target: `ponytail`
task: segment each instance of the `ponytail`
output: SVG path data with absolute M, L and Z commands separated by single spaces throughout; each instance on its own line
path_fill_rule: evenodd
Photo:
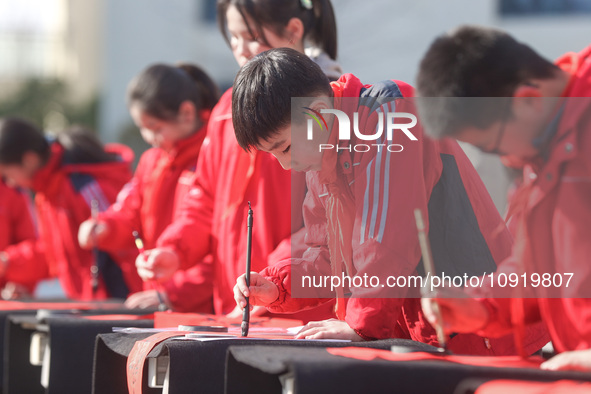
M 64 153 L 63 162 L 71 164 L 78 163 L 100 163 L 118 160 L 116 155 L 105 151 L 103 144 L 99 140 L 91 131 L 81 126 L 73 126 L 57 135 L 57 140 L 64 149 Z
M 220 96 L 218 87 L 208 75 L 197 66 L 189 64 L 181 64 L 175 67 L 167 64 L 156 64 L 147 68 L 132 80 L 128 88 L 128 106 L 138 104 L 148 114 L 162 120 L 172 120 L 176 118 L 181 104 L 185 101 L 190 101 L 194 104 L 196 112 L 210 111 L 216 104 Z
M 336 19 L 334 13 L 333 7 L 330 0 L 312 0 L 313 5 L 314 21 L 313 27 L 309 33 L 309 38 L 331 58 L 336 61 L 337 55 L 337 32 Z
M 217 103 L 220 97 L 220 91 L 218 87 L 212 79 L 200 68 L 194 65 L 187 63 L 180 63 L 176 66 L 189 75 L 196 85 L 200 93 L 201 103 L 197 110 L 212 110 Z
M 337 54 L 337 32 L 335 15 L 330 0 L 217 0 L 218 26 L 227 43 L 230 44 L 230 37 L 228 36 L 226 14 L 229 7 L 234 5 L 242 16 L 251 34 L 260 37 L 266 45 L 270 46 L 262 27 L 268 28 L 281 37 L 285 34 L 285 27 L 292 18 L 297 18 L 301 20 L 304 26 L 304 40 L 308 40 L 316 46 L 322 49 L 331 59 L 336 60 Z M 252 22 L 253 26 L 249 25 L 247 18 Z

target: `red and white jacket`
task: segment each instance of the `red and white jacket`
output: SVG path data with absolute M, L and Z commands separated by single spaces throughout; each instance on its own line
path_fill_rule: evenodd
M 4 181 L 0 180 L 0 251 L 15 249 L 26 250 L 32 248 L 37 238 L 37 232 L 34 220 L 32 202 L 24 191 L 7 186 Z M 31 290 L 35 288 L 36 281 L 25 285 Z M 3 278 L 0 282 L 1 287 L 4 283 Z
M 283 261 L 264 270 L 262 274 L 279 286 L 280 296 L 268 309 L 274 312 L 296 311 L 317 305 L 334 296 L 328 286 L 304 289 L 301 284 L 304 276 L 322 277 L 335 275 L 331 262 L 328 244 L 327 203 L 330 193 L 336 193 L 351 206 L 353 223 L 349 243 L 352 247 L 352 271 L 348 275 L 379 277 L 383 286 L 388 276 L 407 277 L 422 272 L 421 255 L 413 212 L 419 207 L 424 213 L 438 273 L 450 275 L 479 275 L 496 270 L 496 261 L 502 261 L 510 252 L 512 239 L 482 182 L 469 160 L 456 142 L 449 140 L 436 142 L 423 135 L 419 125 L 411 130 L 419 141 L 410 141 L 401 133 L 395 134 L 392 141 L 382 139 L 375 143 L 403 145 L 403 151 L 397 153 L 374 149 L 366 153 L 341 150 L 329 169 L 323 156 L 323 170 L 307 172 L 308 191 L 304 205 L 307 250 L 302 258 Z M 422 315 L 418 289 L 378 287 L 349 288 L 351 298 L 347 300 L 345 320 L 363 339 L 406 338 L 437 345 L 435 331 Z M 345 103 L 346 98 L 368 99 L 388 97 L 393 98 L 412 97 L 413 89 L 403 82 L 387 81 L 371 86 L 362 84 L 354 75 L 346 74 L 332 87 L 336 94 L 339 89 Z M 453 337 L 448 344 L 455 353 L 476 354 L 515 354 L 510 336 L 491 342 L 490 350 L 482 337 L 461 334 Z M 382 105 L 379 111 L 416 113 L 410 100 L 396 100 Z M 538 328 L 532 335 L 531 353 L 548 342 L 545 333 Z M 376 130 L 376 116 L 361 116 L 363 130 Z M 357 104 L 339 108 L 351 116 L 352 112 L 367 113 Z M 331 184 L 324 183 L 326 172 L 336 171 L 336 180 Z M 343 146 L 368 142 L 359 140 L 352 134 L 352 140 L 339 142 Z M 336 145 L 337 126 L 331 132 L 331 139 Z
M 138 253 L 132 234 L 136 230 L 143 240 L 145 249 L 154 249 L 158 238 L 178 213 L 183 199 L 188 192 L 192 184 L 197 161 L 206 132 L 206 125 L 202 128 L 187 138 L 177 143 L 173 151 L 169 153 L 157 148 L 148 149 L 141 157 L 133 178 L 121 190 L 115 203 L 106 211 L 99 215 L 100 220 L 106 222 L 110 231 L 107 237 L 100 243 L 100 248 L 118 257 L 121 265 L 134 265 Z M 171 280 L 163 285 L 170 303 L 175 311 L 212 313 L 212 270 L 211 261 L 207 260 L 187 270 L 178 271 Z M 146 281 L 143 288 L 148 289 L 154 285 Z
M 118 267 L 104 254 L 104 264 L 96 294 L 92 292 L 90 268 L 94 261 L 93 253 L 80 248 L 77 237 L 79 225 L 90 216 L 92 199 L 98 201 L 100 210 L 106 210 L 114 200 L 119 190 L 131 177 L 130 165 L 134 155 L 128 147 L 116 144 L 107 145 L 106 150 L 117 155 L 119 159 L 114 161 L 99 163 L 69 163 L 62 146 L 54 141 L 51 145 L 51 156 L 47 164 L 35 174 L 33 181 L 33 189 L 36 193 L 35 200 L 39 229 L 39 239 L 25 247 L 18 245 L 7 249 L 9 264 L 6 274 L 6 280 L 24 284 L 57 276 L 68 298 L 80 300 L 102 299 L 115 296 L 111 291 L 123 292 L 141 281 L 134 267 Z
M 183 267 L 187 268 L 202 261 L 205 256 L 211 254 L 214 266 L 214 308 L 216 314 L 227 314 L 237 306 L 233 297 L 233 290 L 237 277 L 245 273 L 248 201 L 252 204 L 254 219 L 251 266 L 253 271 L 259 271 L 276 261 L 291 256 L 291 234 L 302 228 L 301 205 L 305 191 L 305 184 L 301 175 L 285 171 L 271 155 L 258 152 L 245 153 L 238 144 L 234 132 L 231 115 L 231 102 L 232 92 L 228 89 L 211 113 L 207 136 L 200 153 L 193 185 L 182 204 L 179 214 L 158 240 L 158 246 L 171 247 L 180 255 Z M 306 320 L 332 317 L 331 307 L 322 307 L 316 315 L 298 317 Z M 293 204 L 300 204 L 292 218 L 292 194 L 296 197 Z
M 485 335 L 500 335 L 510 332 L 520 325 L 527 325 L 541 321 L 545 323 L 551 336 L 554 347 L 559 352 L 591 348 L 591 295 L 589 283 L 591 282 L 591 160 L 591 45 L 580 53 L 568 53 L 557 61 L 557 65 L 572 76 L 562 97 L 574 98 L 566 101 L 554 136 L 550 142 L 545 161 L 540 156 L 525 164 L 522 189 L 516 192 L 510 206 L 520 205 L 516 212 L 520 216 L 513 219 L 519 222 L 514 249 L 511 256 L 498 268 L 508 273 L 515 272 L 540 275 L 549 274 L 555 282 L 549 281 L 550 287 L 544 290 L 547 298 L 537 289 L 538 298 L 512 299 L 491 298 L 483 300 L 491 315 L 488 325 L 480 332 Z M 573 273 L 568 287 L 563 286 L 555 287 L 556 274 L 561 275 L 564 285 L 568 278 L 565 273 Z M 521 310 L 520 316 L 510 313 Z

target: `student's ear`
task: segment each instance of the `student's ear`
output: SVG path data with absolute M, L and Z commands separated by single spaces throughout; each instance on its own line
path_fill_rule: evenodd
M 327 97 L 321 96 L 323 97 L 318 97 L 311 102 L 310 104 L 310 108 L 316 111 L 320 111 L 322 109 L 332 109 L 333 107 Z
M 298 44 L 302 42 L 304 34 L 304 26 L 302 20 L 295 17 L 290 19 L 285 29 L 285 35 L 288 40 L 293 44 L 297 46 Z
M 183 101 L 179 107 L 178 114 L 178 118 L 180 121 L 189 122 L 195 122 L 197 114 L 195 106 L 192 101 L 186 100 L 184 101 Z

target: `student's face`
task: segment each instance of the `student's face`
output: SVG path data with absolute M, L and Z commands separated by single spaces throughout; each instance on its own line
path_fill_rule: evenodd
M 538 150 L 532 145 L 532 136 L 524 126 L 520 126 L 518 122 L 513 118 L 508 120 L 495 122 L 490 127 L 485 130 L 469 127 L 465 128 L 455 136 L 458 140 L 469 143 L 483 152 L 494 154 L 505 157 L 523 159 L 531 159 L 539 154 Z
M 257 55 L 272 48 L 277 48 L 286 47 L 299 50 L 294 42 L 290 42 L 289 38 L 279 36 L 275 33 L 267 28 L 263 27 L 264 34 L 270 46 L 265 44 L 262 37 L 253 37 L 249 31 L 248 26 L 249 25 L 253 27 L 257 26 L 247 17 L 248 21 L 248 25 L 247 24 L 236 7 L 231 5 L 226 12 L 227 26 L 230 36 L 230 45 L 234 56 L 240 67 L 241 67 L 252 58 Z M 253 29 L 252 33 L 257 34 L 256 30 Z
M 260 141 L 257 149 L 270 153 L 276 157 L 284 169 L 302 172 L 313 171 L 319 171 L 322 167 L 322 153 L 319 146 L 328 140 L 328 134 L 315 129 L 313 139 L 307 140 L 307 128 L 305 124 L 297 125 L 293 124 L 282 129 L 267 141 Z
M 6 164 L 0 165 L 0 173 L 6 180 L 8 185 L 26 188 L 31 188 L 33 180 L 35 174 L 41 166 L 41 161 L 38 155 L 32 152 L 26 152 L 24 156 L 21 164 Z
M 176 119 L 172 120 L 163 120 L 155 117 L 145 112 L 140 105 L 132 104 L 130 108 L 130 114 L 135 124 L 139 128 L 143 139 L 153 147 L 162 149 L 168 152 L 172 150 L 177 142 L 188 137 L 191 133 L 195 131 L 195 119 L 192 117 L 183 116 L 180 112 Z

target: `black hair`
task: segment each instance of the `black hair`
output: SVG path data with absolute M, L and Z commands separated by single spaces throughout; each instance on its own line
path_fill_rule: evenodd
M 63 161 L 67 163 L 99 163 L 119 160 L 117 155 L 105 151 L 104 146 L 91 130 L 83 126 L 78 125 L 74 125 L 57 135 L 57 140 L 64 149 L 64 154 Z
M 139 104 L 146 113 L 162 120 L 171 120 L 176 118 L 181 104 L 185 101 L 191 101 L 194 105 L 197 112 L 204 109 L 210 110 L 214 107 L 220 96 L 219 88 L 207 74 L 199 67 L 189 64 L 180 64 L 176 66 L 164 64 L 154 64 L 143 71 L 130 82 L 127 94 L 128 105 Z
M 50 143 L 41 130 L 30 122 L 19 118 L 5 118 L 0 120 L 0 164 L 21 164 L 26 151 L 35 153 L 40 157 L 42 164 L 47 163 L 51 154 Z M 102 144 L 90 130 L 80 126 L 74 126 L 58 134 L 57 140 L 64 149 L 64 161 L 70 163 L 97 163 L 117 160 L 116 155 L 106 152 Z
M 471 26 L 463 26 L 453 31 L 440 36 L 433 42 L 420 63 L 417 81 L 417 100 L 421 116 L 430 134 L 438 138 L 457 133 L 465 126 L 474 126 L 480 129 L 484 129 L 507 116 L 509 101 L 518 85 L 525 83 L 532 79 L 551 79 L 559 69 L 528 46 L 519 42 L 505 32 L 490 28 Z M 465 98 L 488 98 L 466 100 Z
M 321 95 L 332 97 L 332 90 L 329 80 L 319 66 L 304 54 L 289 48 L 277 48 L 262 53 L 256 56 L 243 66 L 235 78 L 232 99 L 232 119 L 237 140 L 240 146 L 246 150 L 258 147 L 260 140 L 267 140 L 291 122 L 291 97 L 315 97 Z
M 327 53 L 330 58 L 336 61 L 337 53 L 337 27 L 333 8 L 330 0 L 217 0 L 217 16 L 219 28 L 227 43 L 230 44 L 230 39 L 228 35 L 226 15 L 229 6 L 235 6 L 241 15 L 248 28 L 250 34 L 254 37 L 260 37 L 266 45 L 270 46 L 263 30 L 263 26 L 273 31 L 279 36 L 283 36 L 285 27 L 292 18 L 297 18 L 302 21 L 304 28 L 304 37 Z M 249 26 L 249 18 L 255 26 Z
M 21 164 L 25 153 L 30 151 L 36 153 L 40 158 L 43 163 L 48 161 L 50 154 L 50 149 L 49 144 L 40 129 L 31 123 L 19 118 L 9 118 L 0 119 L 0 163 L 10 165 Z

